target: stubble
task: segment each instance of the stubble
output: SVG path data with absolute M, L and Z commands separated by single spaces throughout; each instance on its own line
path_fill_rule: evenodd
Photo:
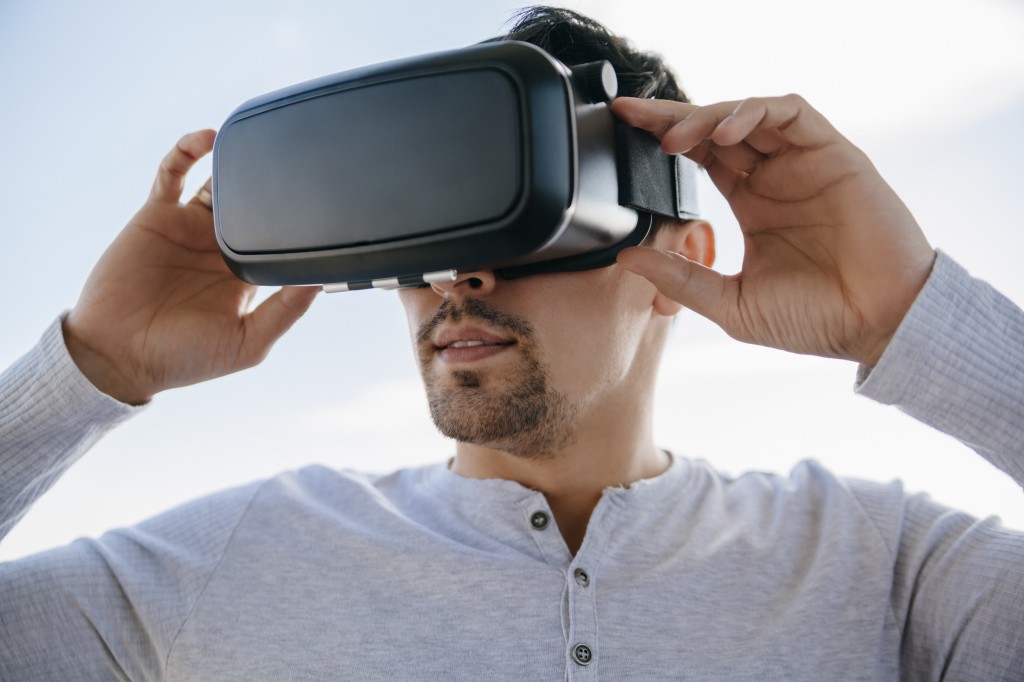
M 578 410 L 564 394 L 551 388 L 550 370 L 542 360 L 533 327 L 524 318 L 495 311 L 479 298 L 465 298 L 459 305 L 446 298 L 437 312 L 417 333 L 418 357 L 433 422 L 442 434 L 458 441 L 498 449 L 526 459 L 551 459 L 557 450 L 573 441 Z M 515 337 L 516 346 L 512 351 L 520 356 L 502 376 L 493 371 L 455 370 L 440 374 L 436 367 L 436 351 L 431 341 L 432 331 L 445 322 L 458 322 L 464 318 L 480 320 Z

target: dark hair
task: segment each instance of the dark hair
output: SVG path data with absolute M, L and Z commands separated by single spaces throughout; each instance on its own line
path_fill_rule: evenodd
M 513 26 L 503 38 L 531 43 L 541 48 L 565 64 L 571 66 L 605 59 L 611 63 L 618 78 L 620 95 L 633 97 L 665 99 L 690 102 L 678 84 L 674 75 L 659 54 L 634 50 L 625 39 L 613 34 L 601 24 L 572 10 L 543 6 L 521 8 L 512 18 Z
M 607 59 L 615 70 L 619 85 L 619 95 L 643 98 L 653 98 L 690 102 L 676 80 L 675 76 L 659 54 L 635 50 L 624 38 L 615 35 L 598 22 L 569 9 L 543 6 L 521 8 L 510 20 L 514 24 L 503 39 L 528 42 L 541 48 L 563 63 L 570 66 Z M 663 227 L 681 221 L 655 215 L 648 241 Z

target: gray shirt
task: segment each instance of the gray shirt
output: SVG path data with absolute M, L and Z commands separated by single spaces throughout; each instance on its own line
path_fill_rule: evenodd
M 785 477 L 756 473 L 729 479 L 702 462 L 676 458 L 662 476 L 604 491 L 576 557 L 567 550 L 543 495 L 509 481 L 462 479 L 440 464 L 379 476 L 312 467 L 194 501 L 139 525 L 0 566 L 0 680 L 128 679 L 133 680 L 878 680 L 883 679 L 1024 680 L 1024 536 L 939 506 L 924 496 L 908 495 L 899 486 L 838 479 L 811 461 Z M 1024 312 L 941 254 L 932 275 L 877 367 L 858 376 L 859 392 L 902 409 L 963 441 L 1020 482 L 1024 481 L 1024 352 Z M 70 361 L 56 326 L 0 380 L 0 526 L 3 531 L 93 442 L 131 411 L 93 390 Z

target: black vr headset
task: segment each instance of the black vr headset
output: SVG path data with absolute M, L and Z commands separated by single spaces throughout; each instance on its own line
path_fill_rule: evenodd
M 248 101 L 231 114 L 215 137 L 212 194 L 217 241 L 228 265 L 237 276 L 257 285 L 322 284 L 330 291 L 396 287 L 455 279 L 457 270 L 493 269 L 503 278 L 610 266 L 620 249 L 640 243 L 649 232 L 653 214 L 683 220 L 697 217 L 696 165 L 684 157 L 664 155 L 655 137 L 616 121 L 607 107 L 618 91 L 614 70 L 607 60 L 569 68 L 530 43 L 500 41 L 358 69 L 304 83 Z

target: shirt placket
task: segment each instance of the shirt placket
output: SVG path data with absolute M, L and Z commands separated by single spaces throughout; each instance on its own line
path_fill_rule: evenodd
M 592 515 L 584 542 L 576 556 L 572 557 L 554 522 L 553 517 L 544 497 L 540 494 L 525 511 L 526 520 L 546 561 L 561 568 L 565 575 L 568 606 L 568 620 L 566 632 L 566 680 L 594 682 L 599 679 L 598 618 L 596 586 L 600 560 L 610 535 L 608 527 L 613 508 L 609 500 L 602 498 Z

